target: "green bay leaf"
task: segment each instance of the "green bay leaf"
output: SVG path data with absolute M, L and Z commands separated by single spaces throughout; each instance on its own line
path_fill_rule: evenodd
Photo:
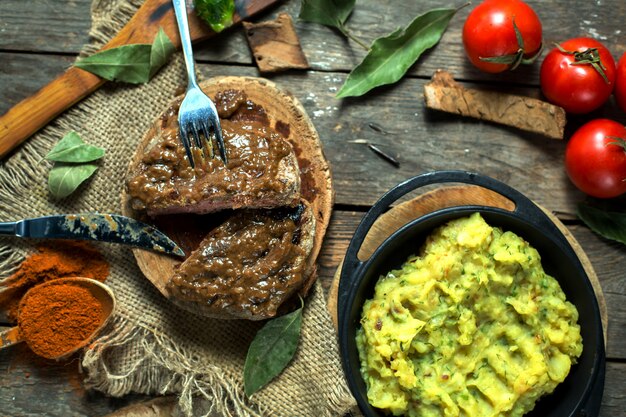
M 406 28 L 397 30 L 389 35 L 377 39 L 373 42 L 370 50 L 361 63 L 354 68 L 337 94 L 337 98 L 360 96 L 376 87 L 394 83 L 401 79 L 409 68 L 417 61 L 423 52 L 437 44 L 441 38 L 457 9 L 433 9 L 415 18 Z
M 194 5 L 196 13 L 203 21 L 209 25 L 214 32 L 218 33 L 231 25 L 235 9 L 235 4 L 234 0 L 194 0 Z
M 101 148 L 87 144 L 82 140 L 78 133 L 74 131 L 71 131 L 63 137 L 45 157 L 45 159 L 58 162 L 66 162 L 77 163 L 90 162 L 99 159 L 104 156 L 105 150 Z
M 49 173 L 48 182 L 48 188 L 52 195 L 57 198 L 63 198 L 69 195 L 77 189 L 79 185 L 92 176 L 97 169 L 99 165 L 91 164 L 72 164 L 56 163 Z
M 344 25 L 353 10 L 356 0 L 302 0 L 299 18 L 302 20 L 337 28 L 343 31 Z
M 248 350 L 244 368 L 244 391 L 248 397 L 260 389 L 281 373 L 291 360 L 297 349 L 299 340 L 302 320 L 302 307 L 297 310 L 280 317 L 269 320 L 257 333 Z
M 160 28 L 152 44 L 150 58 L 150 78 L 164 65 L 165 65 L 176 50 L 170 39 L 162 28 Z
M 137 84 L 149 81 L 151 68 L 151 53 L 152 45 L 146 44 L 132 44 L 104 50 L 82 59 L 78 60 L 74 65 L 77 67 L 95 74 L 110 81 L 118 81 Z
M 614 240 L 626 244 L 626 213 L 598 209 L 587 204 L 582 203 L 577 206 L 578 217 L 593 231 L 608 239 Z

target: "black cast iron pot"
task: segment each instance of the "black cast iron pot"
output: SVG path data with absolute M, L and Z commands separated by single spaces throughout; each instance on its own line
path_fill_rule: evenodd
M 461 171 L 440 171 L 420 175 L 399 184 L 384 195 L 367 213 L 359 225 L 350 243 L 343 263 L 338 292 L 338 328 L 340 349 L 344 371 L 350 388 L 365 416 L 383 416 L 383 412 L 373 407 L 368 403 L 365 383 L 360 374 L 360 364 L 355 338 L 364 301 L 373 296 L 374 287 L 379 277 L 394 269 L 398 269 L 410 255 L 416 254 L 427 236 L 437 227 L 452 219 L 466 216 L 479 211 L 487 223 L 515 233 L 527 240 L 540 253 L 545 271 L 557 279 L 567 298 L 578 309 L 583 343 L 583 352 L 577 364 L 573 366 L 565 381 L 559 385 L 553 393 L 542 398 L 525 417 L 593 417 L 598 415 L 604 385 L 605 363 L 605 352 L 602 327 L 598 304 L 590 281 L 576 254 L 565 237 L 544 212 L 525 196 L 501 182 L 479 174 Z M 512 211 L 486 206 L 460 206 L 438 210 L 409 222 L 386 239 L 367 261 L 361 261 L 356 257 L 362 243 L 375 220 L 390 207 L 392 203 L 413 190 L 427 185 L 444 183 L 462 183 L 480 186 L 496 192 L 511 200 L 516 208 Z

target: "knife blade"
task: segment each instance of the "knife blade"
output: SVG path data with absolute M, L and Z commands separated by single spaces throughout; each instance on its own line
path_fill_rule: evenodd
M 8 235 L 27 238 L 89 240 L 122 244 L 178 256 L 185 256 L 184 251 L 172 240 L 154 227 L 131 218 L 114 214 L 85 213 L 81 214 L 72 214 L 56 215 L 27 219 L 11 222 L 0 222 L 0 235 Z

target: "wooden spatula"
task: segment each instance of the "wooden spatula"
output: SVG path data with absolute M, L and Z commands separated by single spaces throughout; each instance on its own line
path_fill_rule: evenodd
M 0 117 L 0 159 L 25 140 L 61 113 L 100 87 L 107 80 L 75 67 L 71 67 L 61 75 L 30 97 L 26 98 Z M 101 49 L 107 49 L 123 45 L 137 43 L 151 43 L 161 26 L 177 48 L 180 48 L 180 40 L 173 11 L 170 0 L 146 0 L 126 26 Z M 244 0 L 237 3 L 238 7 L 233 18 L 234 25 L 282 0 Z M 189 15 L 190 34 L 193 41 L 200 41 L 216 34 L 192 12 Z

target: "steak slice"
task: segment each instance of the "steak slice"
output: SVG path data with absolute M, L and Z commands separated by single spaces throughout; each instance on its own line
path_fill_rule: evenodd
M 286 207 L 270 210 L 245 210 L 237 212 L 208 234 L 198 247 L 179 267 L 167 285 L 167 291 L 174 302 L 183 303 L 185 308 L 206 316 L 222 318 L 237 318 L 260 320 L 275 316 L 281 305 L 309 284 L 307 261 L 313 246 L 315 227 L 315 219 L 308 204 L 303 200 L 297 207 Z
M 278 132 L 271 128 L 267 116 L 262 108 L 249 101 L 243 93 L 235 90 L 227 90 L 216 95 L 216 105 L 220 115 L 224 141 L 228 156 L 227 166 L 218 158 L 202 157 L 202 150 L 194 149 L 195 169 L 191 167 L 179 138 L 177 117 L 180 100 L 175 103 L 165 112 L 160 121 L 144 138 L 142 156 L 129 170 L 126 185 L 132 209 L 147 212 L 150 216 L 179 213 L 210 213 L 226 209 L 249 208 L 268 208 L 297 205 L 300 195 L 300 174 L 297 160 L 291 144 Z

